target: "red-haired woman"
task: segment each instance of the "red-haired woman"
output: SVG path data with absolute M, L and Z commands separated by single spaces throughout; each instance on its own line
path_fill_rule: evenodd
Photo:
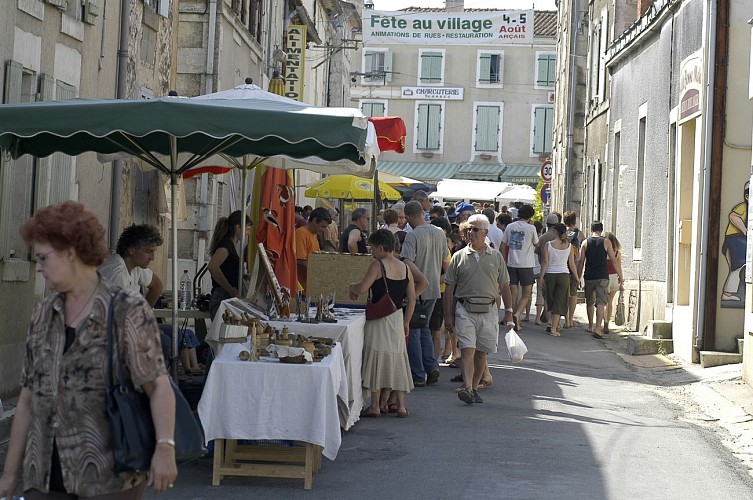
M 160 345 L 158 326 L 149 306 L 141 295 L 126 292 L 100 278 L 97 268 L 106 258 L 105 232 L 94 214 L 79 203 L 70 201 L 42 209 L 22 225 L 21 234 L 25 242 L 34 247 L 38 270 L 54 291 L 34 308 L 28 335 L 21 379 L 22 387 L 12 426 L 10 442 L 0 483 L 0 497 L 12 497 L 16 487 L 18 470 L 23 460 L 24 497 L 28 499 L 93 497 L 123 500 L 142 498 L 147 481 L 147 472 L 115 474 L 109 426 L 105 410 L 107 389 L 108 313 L 113 308 L 118 342 L 126 369 L 124 375 L 149 396 L 157 441 L 148 477 L 156 492 L 171 488 L 177 476 L 173 441 L 175 404 Z

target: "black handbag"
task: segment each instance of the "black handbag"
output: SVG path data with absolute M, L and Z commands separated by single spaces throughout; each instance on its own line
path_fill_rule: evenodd
M 108 390 L 106 400 L 106 414 L 110 424 L 111 442 L 115 464 L 114 469 L 115 473 L 128 472 L 149 471 L 156 441 L 149 399 L 145 393 L 136 390 L 131 380 L 123 379 L 123 366 L 120 354 L 120 341 L 117 349 L 112 346 L 118 341 L 114 317 L 115 301 L 118 296 L 117 292 L 112 298 L 108 315 Z M 171 386 L 175 395 L 175 417 L 174 436 L 176 461 L 192 460 L 203 455 L 206 451 L 203 446 L 204 436 L 186 400 L 171 379 Z M 114 375 L 113 360 L 118 374 Z
M 409 329 L 417 329 L 425 327 L 428 323 L 429 319 L 429 315 L 428 315 L 423 307 L 419 307 L 419 305 L 423 306 L 424 302 L 422 298 L 417 298 L 413 313 L 410 319 L 409 324 Z
M 389 294 L 389 291 L 386 279 L 386 272 L 383 263 L 379 261 L 385 288 L 385 293 L 382 298 L 375 302 L 371 302 L 371 295 L 369 289 L 369 298 L 367 301 L 365 310 L 366 316 L 366 320 L 373 320 L 388 316 L 396 311 L 397 309 Z

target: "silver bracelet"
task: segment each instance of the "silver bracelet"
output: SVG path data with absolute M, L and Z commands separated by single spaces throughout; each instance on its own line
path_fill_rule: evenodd
M 162 438 L 157 440 L 157 445 L 164 444 L 168 445 L 174 448 L 176 447 L 176 442 L 172 439 L 166 438 Z

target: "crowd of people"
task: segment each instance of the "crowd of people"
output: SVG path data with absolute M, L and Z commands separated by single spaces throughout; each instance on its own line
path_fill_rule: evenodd
M 368 214 L 363 208 L 353 212 L 353 222 L 340 236 L 340 251 L 361 254 L 368 247 L 375 259 L 362 281 L 349 285 L 352 300 L 369 291 L 370 301 L 377 302 L 388 292 L 394 302 L 403 306 L 386 318 L 367 320 L 363 376 L 364 386 L 372 395 L 371 403 L 362 416 L 373 418 L 391 412 L 406 417 L 405 394 L 414 388 L 435 385 L 440 378 L 439 363 L 459 368 L 462 372 L 451 380 L 462 383 L 457 389 L 458 398 L 468 404 L 483 403 L 479 390 L 493 384 L 486 357 L 497 351 L 499 334 L 513 328 L 518 332 L 525 330 L 524 323 L 531 320 L 531 308 L 533 304 L 536 325 L 546 324 L 546 334 L 560 338 L 563 330 L 574 328 L 573 316 L 579 290 L 584 289 L 589 320 L 588 332 L 601 339 L 608 331 L 613 299 L 623 282 L 619 242 L 614 234 L 604 232 L 601 222 L 593 223 L 588 237 L 577 227 L 575 212 L 549 213 L 543 221 L 534 221 L 534 207 L 520 203 L 510 208 L 502 206 L 498 214 L 492 206 L 460 202 L 454 206 L 433 204 L 425 192 L 417 191 L 411 201 L 397 203 L 378 214 L 379 229 L 367 238 Z M 534 285 L 537 299 L 532 303 Z M 427 284 L 418 290 L 418 282 Z

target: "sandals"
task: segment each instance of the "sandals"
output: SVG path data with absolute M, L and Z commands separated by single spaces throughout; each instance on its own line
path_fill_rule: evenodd
M 409 412 L 406 408 L 405 410 L 398 410 L 396 411 L 397 415 L 397 418 L 406 418 L 409 416 Z
M 452 368 L 460 368 L 460 363 L 459 365 L 460 360 L 459 359 L 455 359 L 447 365 Z
M 459 374 L 457 375 L 451 379 L 450 378 L 450 382 L 463 382 L 463 375 L 461 374 Z
M 360 414 L 361 419 L 362 418 L 377 418 L 381 416 L 381 413 L 374 413 L 370 412 L 367 410 L 363 410 Z
M 390 403 L 388 406 L 388 413 L 398 413 L 398 404 L 396 403 Z
M 602 335 L 600 335 L 595 332 L 591 332 L 591 336 L 598 339 L 604 339 L 604 336 Z

